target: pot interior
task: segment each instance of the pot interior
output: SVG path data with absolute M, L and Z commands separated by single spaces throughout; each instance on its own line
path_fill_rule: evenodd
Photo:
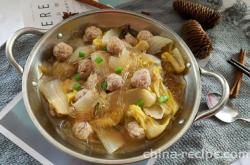
M 25 72 L 23 76 L 23 90 L 25 103 L 30 116 L 33 121 L 43 135 L 52 143 L 63 150 L 73 155 L 86 160 L 99 162 L 104 163 L 103 160 L 124 160 L 130 158 L 127 162 L 135 161 L 143 159 L 142 154 L 146 151 L 155 150 L 162 151 L 179 139 L 190 126 L 198 110 L 201 91 L 200 78 L 198 66 L 191 52 L 181 38 L 167 27 L 147 17 L 129 12 L 117 10 L 106 10 L 102 11 L 97 11 L 81 14 L 73 17 L 61 23 L 46 33 L 33 49 L 27 61 L 25 68 Z M 118 152 L 111 155 L 104 152 L 99 152 L 89 149 L 84 150 L 64 140 L 64 138 L 57 133 L 48 118 L 45 109 L 47 108 L 42 103 L 37 87 L 32 85 L 33 81 L 37 82 L 41 76 L 38 69 L 39 64 L 50 55 L 52 54 L 52 49 L 55 44 L 62 41 L 67 42 L 71 36 L 77 32 L 81 33 L 83 29 L 89 25 L 96 25 L 102 28 L 118 27 L 125 24 L 130 24 L 132 28 L 137 30 L 146 29 L 152 32 L 152 33 L 167 37 L 175 41 L 176 46 L 185 57 L 187 62 L 191 64 L 184 78 L 187 84 L 185 92 L 185 98 L 181 108 L 177 114 L 175 119 L 165 131 L 162 135 L 153 140 L 143 147 L 139 147 L 135 150 L 126 152 Z M 58 33 L 62 33 L 64 38 L 60 39 L 57 38 Z M 118 163 L 113 161 L 105 163 Z

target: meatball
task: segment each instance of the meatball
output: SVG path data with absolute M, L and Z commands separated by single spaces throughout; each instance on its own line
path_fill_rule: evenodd
M 134 73 L 131 79 L 131 85 L 136 88 L 146 88 L 150 86 L 151 82 L 150 71 L 149 73 L 148 69 L 144 69 L 146 68 L 138 70 L 135 72 Z
M 95 38 L 103 36 L 102 35 L 102 30 L 99 28 L 95 26 L 91 26 L 87 28 L 86 27 L 85 32 L 83 38 L 84 41 L 87 42 L 92 42 Z
M 142 40 L 147 40 L 151 38 L 152 36 L 153 38 L 153 34 L 149 31 L 145 30 L 143 30 L 139 32 L 137 36 L 137 39 Z
M 75 122 L 72 127 L 73 134 L 79 139 L 83 140 L 87 140 L 89 136 L 93 133 L 93 130 L 88 122 L 82 121 L 84 122 Z
M 137 39 L 129 33 L 128 32 L 125 36 L 125 41 L 131 45 L 134 46 L 137 44 Z
M 92 61 L 89 59 L 85 59 L 81 61 L 80 60 L 78 67 L 78 71 L 80 75 L 81 79 L 87 80 L 86 79 L 88 78 L 91 73 L 93 69 Z
M 125 46 L 122 40 L 121 41 L 118 37 L 114 36 L 113 37 L 112 36 L 107 44 L 107 48 L 108 52 L 112 53 L 112 54 L 116 55 L 120 54 L 125 47 Z
M 66 60 L 73 52 L 73 48 L 69 45 L 63 42 L 62 42 L 58 43 L 58 44 L 54 46 L 53 50 L 53 54 L 56 58 L 58 61 L 62 62 Z
M 79 91 L 78 91 L 76 95 L 75 96 L 75 101 L 76 101 L 87 93 L 89 91 L 87 89 L 83 89 Z
M 145 133 L 143 128 L 138 125 L 137 122 L 134 121 L 127 124 L 127 130 L 129 134 L 130 137 L 138 139 L 141 139 L 145 137 Z
M 109 91 L 113 91 L 119 89 L 124 85 L 124 81 L 121 76 L 114 73 L 110 74 L 107 78 L 107 90 Z

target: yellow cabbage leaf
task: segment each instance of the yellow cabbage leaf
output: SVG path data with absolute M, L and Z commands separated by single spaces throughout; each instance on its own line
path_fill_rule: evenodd
M 173 115 L 178 111 L 179 107 L 178 103 L 175 100 L 170 90 L 163 84 L 162 80 L 158 79 L 154 81 L 151 86 L 151 90 L 156 94 L 158 98 L 161 96 L 167 96 L 169 97 L 166 103 L 161 103 L 160 105 L 163 110 L 164 108 L 165 114 L 166 115 L 172 114 Z
M 147 138 L 150 139 L 154 138 L 160 135 L 166 128 L 169 123 L 169 122 L 171 118 L 169 117 L 165 117 L 160 124 L 159 122 L 158 122 L 152 118 L 146 115 L 139 106 L 135 105 L 130 105 L 128 111 L 127 110 L 127 114 L 129 117 L 133 117 L 138 123 L 145 131 L 146 135 Z
M 101 117 L 93 120 L 90 122 L 91 126 L 95 127 L 96 128 L 106 128 L 115 126 L 119 124 L 123 118 L 124 113 L 122 109 L 115 109 L 110 112 L 105 113 L 104 116 Z
M 169 62 L 173 68 L 176 73 L 180 73 L 184 71 L 185 69 L 185 62 L 181 54 L 177 48 L 176 48 L 172 51 L 171 55 L 169 52 L 165 52 L 161 54 L 161 57 L 162 61 L 167 62 Z

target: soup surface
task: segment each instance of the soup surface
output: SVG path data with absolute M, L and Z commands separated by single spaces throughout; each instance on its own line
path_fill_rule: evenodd
M 147 30 L 136 31 L 127 25 L 118 28 L 102 29 L 95 26 L 90 26 L 85 29 L 83 36 L 73 36 L 67 43 L 61 42 L 55 45 L 50 58 L 42 63 L 39 68 L 43 75 L 39 83 L 39 89 L 43 96 L 44 107 L 47 111 L 48 116 L 55 127 L 56 131 L 66 140 L 72 144 L 84 150 L 92 150 L 111 153 L 132 151 L 150 144 L 152 140 L 164 132 L 168 126 L 174 118 L 177 111 L 182 109 L 181 105 L 185 89 L 185 83 L 183 76 L 185 69 L 185 60 L 173 41 L 165 37 L 155 35 Z

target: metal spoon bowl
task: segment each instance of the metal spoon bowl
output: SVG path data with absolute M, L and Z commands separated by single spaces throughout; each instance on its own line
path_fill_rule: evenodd
M 240 113 L 239 113 L 238 109 L 236 109 L 230 101 L 230 99 L 225 106 L 218 112 L 215 115 L 218 119 L 224 122 L 229 123 L 233 122 L 239 119 L 240 120 L 247 121 L 245 122 L 250 122 L 250 119 L 245 118 L 241 117 Z M 219 100 L 221 96 L 220 94 L 216 93 L 209 93 L 207 96 L 207 104 L 209 108 L 211 108 L 215 106 Z

